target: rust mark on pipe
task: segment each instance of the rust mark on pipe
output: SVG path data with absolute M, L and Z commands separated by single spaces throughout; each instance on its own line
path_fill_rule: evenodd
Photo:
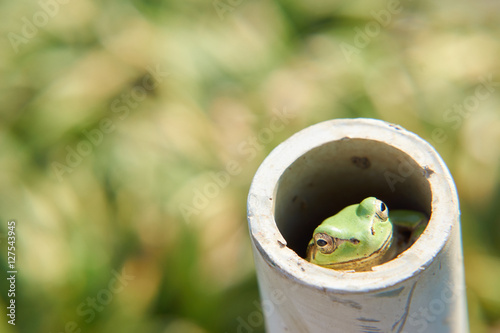
M 423 172 L 424 177 L 428 179 L 431 175 L 435 173 L 434 171 L 427 166 L 425 166 Z
M 349 300 L 338 298 L 334 296 L 330 296 L 330 299 L 334 302 L 350 307 L 357 310 L 361 310 L 362 308 L 361 304 L 351 300 Z
M 402 332 L 402 331 L 404 327 L 409 313 L 409 309 L 414 290 L 418 281 L 416 281 L 413 285 L 409 293 L 404 312 L 400 319 L 392 326 L 393 333 L 395 329 L 398 324 L 400 324 L 398 330 L 395 332 L 399 333 Z
M 380 322 L 380 320 L 369 318 L 359 317 L 361 318 L 357 318 L 357 320 L 364 322 Z
M 375 294 L 375 297 L 392 297 L 397 296 L 401 293 L 404 288 L 405 287 L 401 287 L 396 289 L 382 292 Z
M 366 333 L 381 332 L 381 329 L 376 326 L 373 326 L 380 322 L 380 320 L 369 318 L 368 318 L 361 317 L 356 319 L 361 322 L 360 326 L 362 332 Z
M 381 332 L 381 331 L 378 327 L 365 325 L 361 325 L 362 331 L 364 333 L 370 333 Z
M 366 157 L 352 156 L 351 158 L 351 162 L 357 167 L 361 169 L 366 169 L 370 168 L 371 164 L 370 160 Z
M 398 125 L 390 123 L 389 126 L 390 127 L 391 127 L 397 130 L 402 130 L 402 127 Z

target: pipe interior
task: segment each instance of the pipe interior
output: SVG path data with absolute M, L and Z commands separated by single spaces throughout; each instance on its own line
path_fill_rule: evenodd
M 389 215 L 391 209 L 409 209 L 423 212 L 430 217 L 431 211 L 432 196 L 428 179 L 433 171 L 415 162 L 408 154 L 385 143 L 372 140 L 348 138 L 324 144 L 304 154 L 288 167 L 280 177 L 276 191 L 274 208 L 275 220 L 280 231 L 287 242 L 287 246 L 293 250 L 300 256 L 305 258 L 307 245 L 315 228 L 326 218 L 335 214 L 346 206 L 361 202 L 365 197 L 374 196 L 385 202 L 389 208 Z

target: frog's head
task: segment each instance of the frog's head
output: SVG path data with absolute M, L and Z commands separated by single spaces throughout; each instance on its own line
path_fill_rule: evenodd
M 360 204 L 351 205 L 345 208 L 337 214 L 323 221 L 321 225 L 316 228 L 308 247 L 308 260 L 316 264 L 334 268 L 347 269 L 356 268 L 362 266 L 378 264 L 390 245 L 392 238 L 392 225 L 389 219 L 387 206 L 380 200 L 373 197 L 365 198 Z

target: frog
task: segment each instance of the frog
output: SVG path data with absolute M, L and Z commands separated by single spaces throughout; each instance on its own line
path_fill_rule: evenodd
M 308 245 L 306 259 L 310 262 L 325 267 L 338 270 L 369 271 L 374 267 L 393 259 L 412 245 L 424 231 L 428 221 L 427 215 L 418 211 L 404 209 L 392 210 L 390 214 L 386 204 L 375 197 L 367 197 L 358 204 L 349 205 L 336 214 L 327 218 L 314 230 L 313 235 Z

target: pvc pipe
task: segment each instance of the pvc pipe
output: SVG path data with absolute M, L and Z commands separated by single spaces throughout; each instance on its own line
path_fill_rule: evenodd
M 436 151 L 425 141 L 416 135 L 396 125 L 373 119 L 337 119 L 316 124 L 297 133 L 275 148 L 260 166 L 253 180 L 248 197 L 248 220 L 263 310 L 268 332 L 468 332 L 458 198 L 454 183 L 447 167 Z M 425 231 L 411 247 L 392 260 L 365 272 L 333 270 L 315 265 L 305 260 L 305 251 L 314 229 L 324 219 L 350 204 L 358 203 L 367 196 L 374 196 L 384 201 L 390 209 L 411 209 L 425 212 L 430 218 Z M 240 330 L 244 332 L 250 330 L 247 322 Z

